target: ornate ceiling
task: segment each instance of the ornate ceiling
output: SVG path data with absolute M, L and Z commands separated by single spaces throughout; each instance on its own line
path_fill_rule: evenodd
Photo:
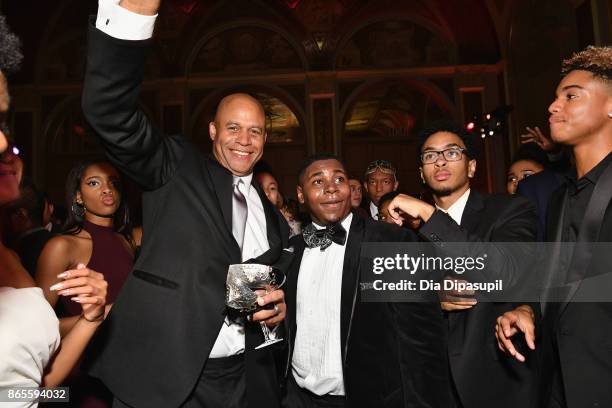
M 378 66 L 386 67 L 457 63 L 461 64 L 496 63 L 501 59 L 500 42 L 505 41 L 505 33 L 497 34 L 504 24 L 503 17 L 514 1 L 472 0 L 451 1 L 445 0 L 240 0 L 236 1 L 212 0 L 164 0 L 156 30 L 160 76 L 184 75 L 186 63 L 193 63 L 189 69 L 195 72 L 228 71 L 259 69 L 290 69 L 323 70 Z M 37 76 L 36 66 L 50 55 L 73 59 L 81 55 L 84 42 L 86 16 L 96 12 L 97 1 L 67 0 L 44 2 L 37 0 L 2 0 L 1 6 L 14 30 L 23 38 L 26 54 L 26 66 L 17 81 L 30 82 Z M 56 81 L 58 73 L 68 80 L 81 71 L 80 61 L 73 61 L 73 66 L 65 72 L 57 72 L 47 79 Z M 200 54 L 194 58 L 192 52 L 196 47 Z

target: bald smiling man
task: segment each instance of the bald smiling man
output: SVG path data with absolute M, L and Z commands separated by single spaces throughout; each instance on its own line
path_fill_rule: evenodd
M 102 379 L 115 396 L 114 406 L 147 407 L 277 407 L 280 399 L 273 346 L 255 350 L 263 341 L 260 321 L 273 329 L 283 321 L 286 311 L 283 290 L 271 291 L 260 299 L 259 306 L 267 306 L 251 316 L 228 316 L 225 306 L 225 282 L 229 265 L 247 261 L 281 267 L 291 252 L 282 250 L 287 246 L 289 231 L 285 220 L 266 198 L 260 186 L 253 179 L 253 167 L 262 156 L 266 138 L 264 109 L 257 100 L 246 94 L 231 94 L 220 101 L 214 121 L 208 125 L 213 148 L 212 157 L 201 153 L 182 137 L 164 136 L 136 107 L 142 75 L 159 1 L 131 1 L 117 5 L 101 0 L 96 22 L 89 27 L 88 62 L 82 103 L 84 114 L 103 144 L 111 161 L 143 188 L 143 244 L 141 254 L 93 348 L 89 362 L 91 374 Z

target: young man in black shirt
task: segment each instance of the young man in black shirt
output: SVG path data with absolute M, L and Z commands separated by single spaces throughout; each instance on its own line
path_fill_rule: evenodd
M 536 332 L 541 360 L 540 406 L 545 408 L 612 406 L 612 393 L 609 386 L 612 375 L 612 299 L 590 303 L 587 294 L 597 294 L 597 288 L 611 287 L 612 281 L 609 272 L 610 257 L 595 251 L 591 256 L 592 242 L 612 242 L 612 211 L 610 204 L 612 194 L 612 117 L 612 47 L 589 47 L 564 61 L 562 71 L 564 76 L 556 90 L 556 98 L 549 108 L 551 134 L 554 141 L 572 146 L 576 166 L 567 183 L 551 195 L 546 232 L 548 241 L 577 243 L 569 269 L 551 268 L 551 277 L 568 289 L 553 299 L 543 297 L 540 308 L 523 305 L 499 317 L 496 330 L 499 347 L 522 362 L 526 358 L 514 348 L 512 337 L 521 331 L 531 348 L 535 348 Z

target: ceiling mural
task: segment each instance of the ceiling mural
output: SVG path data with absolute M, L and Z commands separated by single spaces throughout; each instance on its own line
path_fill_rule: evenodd
M 384 21 L 369 25 L 360 30 L 348 40 L 338 54 L 337 63 L 337 68 L 366 68 L 370 67 L 385 68 L 410 67 L 415 66 L 451 64 L 453 59 L 453 49 L 430 31 L 418 25 L 408 21 Z
M 207 40 L 198 51 L 191 68 L 191 73 L 221 72 L 248 72 L 258 69 L 302 69 L 302 63 L 298 54 L 285 38 L 278 33 L 265 28 L 244 26 L 226 30 Z
M 428 95 L 405 84 L 395 83 L 388 83 L 383 85 L 379 84 L 372 87 L 361 95 L 353 104 L 346 117 L 345 126 L 345 135 L 349 138 L 360 139 L 374 137 L 408 138 L 415 135 L 416 131 L 425 123 L 449 117 L 449 113 L 443 109 Z
M 267 115 L 268 123 L 268 134 L 267 143 L 291 143 L 297 141 L 301 138 L 300 124 L 296 116 L 290 108 L 278 98 L 264 93 L 256 93 L 255 95 L 262 104 Z

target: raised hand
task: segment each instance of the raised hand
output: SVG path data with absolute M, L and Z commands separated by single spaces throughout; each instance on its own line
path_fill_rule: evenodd
M 535 143 L 546 152 L 553 152 L 559 150 L 559 145 L 543 134 L 541 130 L 537 126 L 534 128 L 526 127 L 527 133 L 521 135 L 521 144 Z
M 402 212 L 411 217 L 421 219 L 426 223 L 435 211 L 435 208 L 431 205 L 423 201 L 405 194 L 399 194 L 389 203 L 388 212 L 395 223 L 401 226 L 403 222 L 403 220 L 400 214 Z
M 473 307 L 477 304 L 477 300 L 474 297 L 475 291 L 471 290 L 467 290 L 460 292 L 453 290 L 447 291 L 440 291 L 439 294 L 441 306 L 442 310 L 449 312 L 469 309 Z M 463 282 L 468 282 L 464 280 L 451 277 L 448 277 L 444 280 L 451 280 Z

